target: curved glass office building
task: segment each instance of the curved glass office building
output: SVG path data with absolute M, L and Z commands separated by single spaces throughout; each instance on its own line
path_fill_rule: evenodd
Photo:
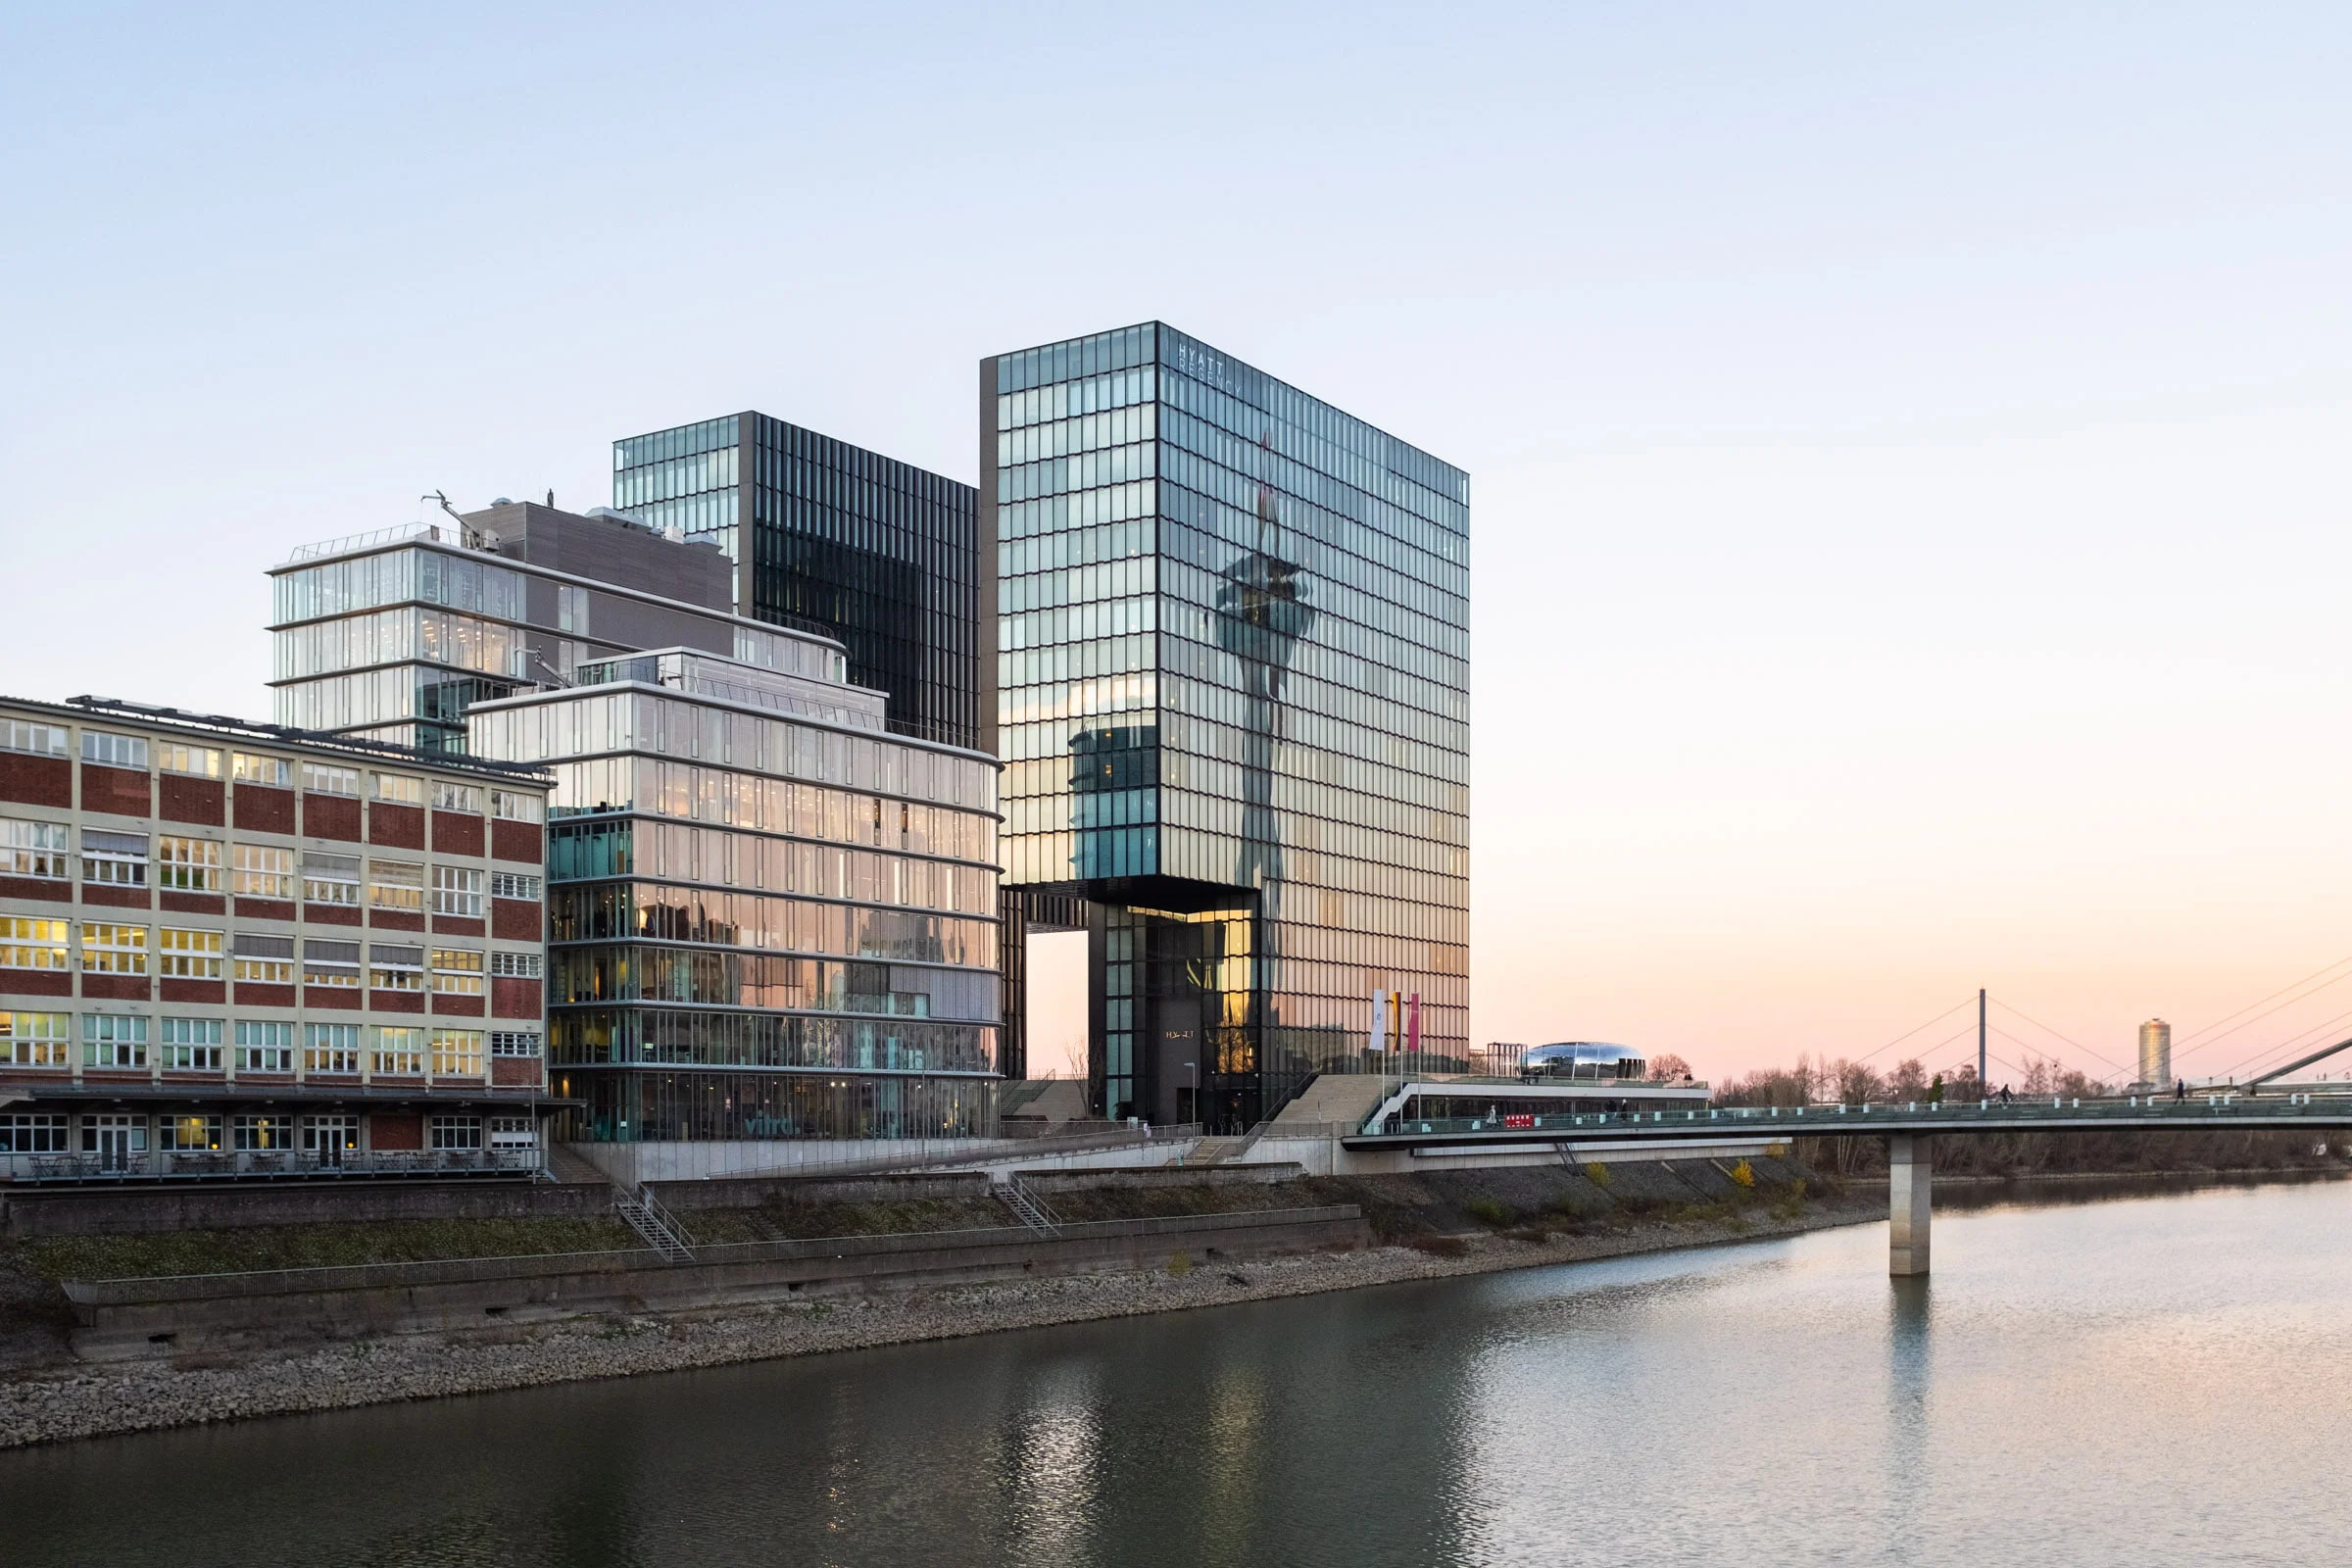
M 1162 323 L 1147 323 L 985 360 L 980 532 L 998 580 L 998 747 L 1004 760 L 1004 871 L 1031 913 L 1091 931 L 1091 1089 L 1100 1113 L 1238 1129 L 1272 1114 L 1314 1073 L 1364 1068 L 1376 994 L 1395 994 L 1430 1067 L 1466 1056 L 1468 744 L 1468 477 L 1462 470 Z

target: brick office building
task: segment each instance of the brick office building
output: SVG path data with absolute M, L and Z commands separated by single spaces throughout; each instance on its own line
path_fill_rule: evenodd
M 62 706 L 0 698 L 0 1176 L 34 1181 L 517 1174 L 537 1169 L 546 1112 L 543 871 L 547 776 L 538 769 L 88 698 Z

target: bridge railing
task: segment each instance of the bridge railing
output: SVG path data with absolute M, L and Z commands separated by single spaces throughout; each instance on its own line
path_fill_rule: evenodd
M 1717 1127 L 1728 1137 L 1766 1132 L 1836 1137 L 1873 1127 L 1931 1122 L 1941 1125 L 1972 1119 L 2008 1124 L 2095 1120 L 2138 1122 L 2170 1116 L 2204 1120 L 2225 1117 L 2266 1121 L 2304 1118 L 2340 1124 L 2352 1110 L 2352 1097 L 2298 1094 L 2255 1098 L 2233 1092 L 2218 1092 L 2180 1099 L 2159 1095 L 2088 1100 L 2067 1097 L 1971 1102 L 1922 1102 L 1876 1103 L 1505 1114 L 1448 1118 L 1391 1118 L 1364 1126 L 1359 1136 L 1558 1133 L 1596 1137 L 1659 1128 Z

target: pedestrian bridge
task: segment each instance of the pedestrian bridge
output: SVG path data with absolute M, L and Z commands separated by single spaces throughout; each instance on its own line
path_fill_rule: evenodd
M 1675 1145 L 1813 1137 L 1884 1137 L 1888 1145 L 1890 1190 L 1890 1273 L 1913 1276 L 1929 1272 L 1933 1138 L 2006 1133 L 2079 1134 L 2096 1132 L 2289 1131 L 2326 1132 L 2352 1128 L 2352 1093 L 2277 1092 L 2258 1095 L 2227 1090 L 2091 1100 L 2061 1098 L 1876 1104 L 1597 1110 L 1417 1119 L 1396 1114 L 1394 1100 L 1342 1145 L 1359 1152 L 1551 1146 L 1571 1161 L 1580 1143 Z

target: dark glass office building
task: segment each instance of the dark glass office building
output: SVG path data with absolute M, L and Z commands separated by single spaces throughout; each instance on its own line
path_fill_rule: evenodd
M 993 671 L 980 641 L 982 569 L 975 539 L 976 493 L 970 486 L 760 414 L 748 412 L 614 442 L 613 506 L 641 521 L 713 544 L 736 562 L 736 613 L 833 637 L 847 648 L 851 682 L 888 693 L 889 727 L 898 733 L 964 748 L 993 749 Z
M 1316 1072 L 1365 1070 L 1376 1017 L 1411 1019 L 1389 1034 L 1432 1062 L 1467 1056 L 1468 480 L 1465 472 L 1161 323 L 1148 323 L 983 361 L 980 536 L 995 564 L 1005 883 L 1034 909 L 1076 910 L 1091 933 L 1091 1088 L 1102 1113 L 1240 1129 L 1273 1113 Z

